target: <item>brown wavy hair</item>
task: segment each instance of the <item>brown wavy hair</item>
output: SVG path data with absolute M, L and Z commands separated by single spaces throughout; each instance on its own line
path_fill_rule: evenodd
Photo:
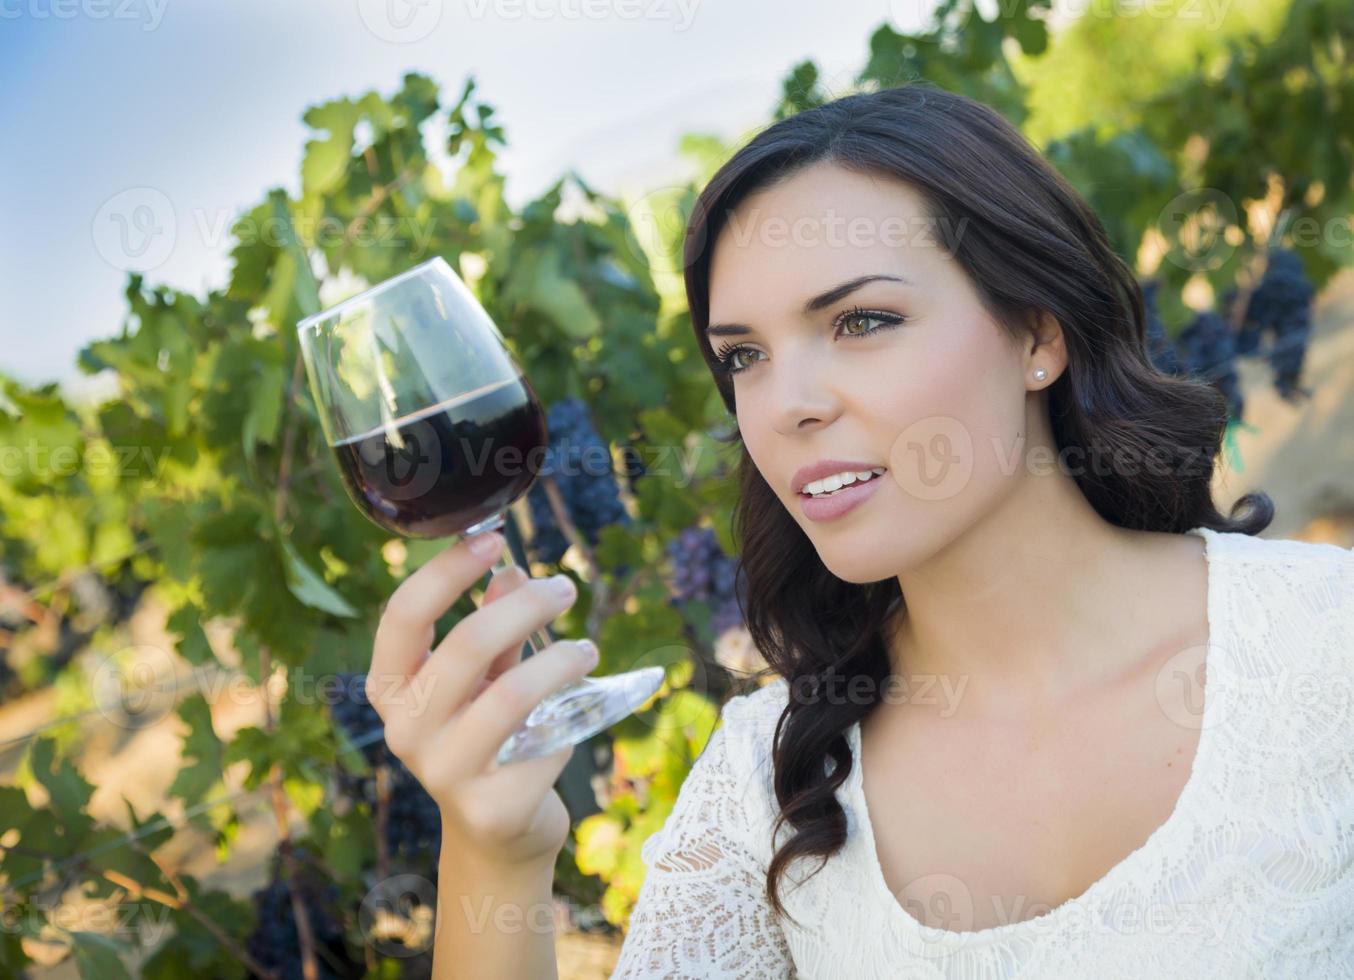
M 1266 493 L 1247 494 L 1225 518 L 1214 505 L 1209 484 L 1228 419 L 1227 399 L 1208 381 L 1167 375 L 1153 367 L 1146 350 L 1143 291 L 1128 264 L 1114 252 L 1101 222 L 1075 190 L 998 111 L 972 99 L 920 82 L 874 92 L 848 95 L 769 125 L 735 153 L 702 188 L 687 224 L 683 248 L 685 286 L 696 340 L 735 424 L 726 441 L 740 445 L 733 531 L 740 555 L 737 587 L 749 632 L 772 672 L 788 680 L 791 696 L 773 735 L 774 791 L 779 809 L 771 839 L 788 823 L 795 831 L 769 862 L 765 894 L 777 915 L 788 915 L 780 899 L 780 879 L 795 858 L 817 856 L 821 866 L 846 843 L 847 821 L 835 794 L 855 765 L 845 733 L 874 710 L 879 699 L 815 697 L 827 676 L 868 676 L 872 692 L 883 691 L 891 670 L 885 638 L 905 604 L 896 578 L 861 585 L 844 582 L 828 571 L 812 544 L 754 465 L 738 432 L 732 379 L 721 372 L 703 337 L 709 321 L 709 267 L 713 245 L 731 213 L 745 197 L 815 163 L 828 162 L 856 172 L 905 180 L 921 194 L 933 227 L 965 230 L 941 244 L 969 276 L 987 310 L 1012 339 L 1020 336 L 1033 312 L 1046 311 L 1058 319 L 1065 336 L 1070 364 L 1047 390 L 1052 429 L 1059 451 L 1166 453 L 1162 474 L 1114 472 L 1118 467 L 1078 467 L 1077 485 L 1104 520 L 1123 528 L 1182 533 L 1197 526 L 1255 535 L 1273 520 L 1274 505 Z

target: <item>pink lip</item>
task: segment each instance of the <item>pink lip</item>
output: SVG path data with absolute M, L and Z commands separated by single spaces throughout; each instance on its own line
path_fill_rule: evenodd
M 829 459 L 819 461 L 801 468 L 793 475 L 791 485 L 792 492 L 801 493 L 808 483 L 845 471 L 859 472 L 872 470 L 877 467 L 883 468 L 883 464 L 855 461 L 846 461 Z
M 837 519 L 860 505 L 875 493 L 883 480 L 883 474 L 865 482 L 851 485 L 843 488 L 829 497 L 817 498 L 800 495 L 801 508 L 808 519 L 818 523 Z

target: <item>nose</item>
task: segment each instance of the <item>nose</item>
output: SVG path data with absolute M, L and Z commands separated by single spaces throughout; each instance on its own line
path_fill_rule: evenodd
M 782 356 L 772 379 L 772 393 L 775 429 L 783 435 L 799 434 L 827 426 L 841 413 L 842 401 L 831 373 L 828 355 L 805 348 L 792 359 Z

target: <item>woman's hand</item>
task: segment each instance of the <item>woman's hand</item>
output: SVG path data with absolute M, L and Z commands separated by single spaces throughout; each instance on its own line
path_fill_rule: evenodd
M 386 745 L 414 774 L 441 808 L 444 837 L 456 837 L 458 850 L 489 869 L 551 864 L 568 837 L 568 813 L 553 785 L 572 754 L 572 745 L 542 757 L 500 766 L 494 761 L 499 748 L 540 701 L 564 684 L 587 674 L 596 663 L 596 650 L 589 641 L 559 641 L 521 662 L 520 652 L 527 636 L 571 607 L 577 592 L 567 576 L 532 580 L 518 567 L 498 571 L 493 577 L 480 607 L 457 623 L 434 649 L 434 622 L 490 568 L 505 542 L 499 533 L 490 532 L 462 540 L 435 556 L 401 583 L 387 602 L 376 633 L 366 692 L 384 722 Z M 471 550 L 471 544 L 489 546 L 482 554 Z

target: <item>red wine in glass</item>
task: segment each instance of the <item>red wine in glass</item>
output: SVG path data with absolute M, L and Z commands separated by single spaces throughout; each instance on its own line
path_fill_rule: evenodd
M 389 429 L 378 429 L 346 438 L 334 445 L 344 482 L 352 499 L 371 520 L 393 532 L 411 537 L 432 538 L 454 535 L 497 514 L 528 490 L 538 471 L 548 438 L 540 403 L 525 379 L 502 381 L 400 419 Z
M 297 328 L 309 383 L 327 441 L 335 453 L 345 489 L 359 510 L 382 528 L 411 539 L 469 536 L 502 527 L 506 508 L 528 491 L 541 469 L 548 440 L 542 407 L 492 319 L 448 264 L 438 256 L 301 321 Z M 653 666 L 604 677 L 586 677 L 562 687 L 539 704 L 496 754 L 499 765 L 534 758 L 580 742 L 631 713 L 657 691 L 666 676 L 662 667 Z M 527 641 L 534 653 L 553 642 L 547 632 L 537 629 Z M 506 550 L 494 567 L 511 567 Z

